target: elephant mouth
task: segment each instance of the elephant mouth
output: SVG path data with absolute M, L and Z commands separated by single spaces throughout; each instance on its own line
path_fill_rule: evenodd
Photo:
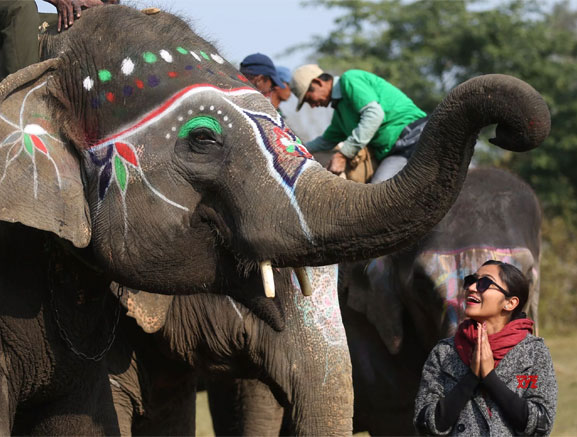
M 249 270 L 256 262 L 247 258 L 233 249 L 233 232 L 218 213 L 211 207 L 204 205 L 198 209 L 203 221 L 208 225 L 212 232 L 218 245 L 228 252 L 232 254 L 237 264 L 237 271 Z M 261 274 L 265 296 L 272 299 L 276 295 L 272 260 L 265 260 L 258 263 Z M 312 296 L 312 286 L 305 267 L 296 267 L 294 271 L 302 292 L 304 296 Z
M 265 261 L 259 263 L 265 294 L 267 298 L 275 298 L 275 286 L 271 260 Z M 312 296 L 312 286 L 305 268 L 303 267 L 294 268 L 294 269 L 301 291 L 304 296 Z

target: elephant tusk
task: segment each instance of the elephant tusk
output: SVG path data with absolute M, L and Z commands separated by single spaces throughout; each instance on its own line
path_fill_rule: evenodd
M 271 263 L 271 261 L 264 261 L 260 263 L 262 279 L 266 297 L 269 298 L 275 298 L 275 289 L 274 278 Z
M 305 267 L 294 268 L 303 296 L 312 296 L 312 286 Z

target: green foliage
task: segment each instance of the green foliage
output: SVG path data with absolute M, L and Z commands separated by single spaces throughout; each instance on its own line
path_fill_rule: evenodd
M 328 35 L 313 42 L 319 57 L 318 62 L 324 68 L 337 74 L 354 67 L 377 73 L 399 87 L 427 112 L 431 112 L 447 92 L 457 84 L 477 75 L 491 73 L 511 74 L 530 83 L 543 95 L 550 107 L 552 115 L 552 132 L 542 148 L 523 155 L 508 153 L 485 154 L 484 160 L 515 171 L 535 188 L 548 215 L 562 215 L 567 221 L 575 223 L 577 214 L 577 134 L 574 128 L 577 112 L 577 13 L 570 10 L 567 2 L 559 3 L 549 10 L 538 0 L 510 0 L 487 10 L 485 2 L 458 0 L 448 1 L 426 0 L 411 2 L 396 0 L 378 1 L 356 0 L 315 0 L 307 3 L 344 10 L 342 17 L 336 20 L 335 27 Z

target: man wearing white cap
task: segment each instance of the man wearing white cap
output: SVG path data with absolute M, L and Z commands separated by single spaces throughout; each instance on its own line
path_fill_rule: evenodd
M 390 178 L 404 166 L 427 121 L 426 113 L 419 108 L 400 90 L 385 80 L 371 73 L 359 70 L 349 70 L 339 77 L 325 73 L 318 65 L 311 64 L 300 67 L 294 71 L 291 82 L 291 89 L 298 99 L 297 111 L 306 102 L 312 107 L 333 105 L 334 113 L 330 124 L 322 135 L 305 144 L 310 152 L 337 148 L 327 168 L 335 174 L 339 174 L 345 171 L 347 164 L 366 146 L 380 165 L 370 181 L 374 183 Z

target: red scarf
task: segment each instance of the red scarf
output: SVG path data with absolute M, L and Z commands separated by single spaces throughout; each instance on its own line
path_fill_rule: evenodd
M 533 332 L 533 321 L 527 318 L 521 318 L 509 321 L 501 331 L 487 336 L 492 350 L 496 368 L 502 359 L 511 349 L 525 338 L 528 334 Z M 477 322 L 471 319 L 467 319 L 458 326 L 455 336 L 455 346 L 458 353 L 463 362 L 468 366 L 470 366 L 472 352 L 477 342 Z

